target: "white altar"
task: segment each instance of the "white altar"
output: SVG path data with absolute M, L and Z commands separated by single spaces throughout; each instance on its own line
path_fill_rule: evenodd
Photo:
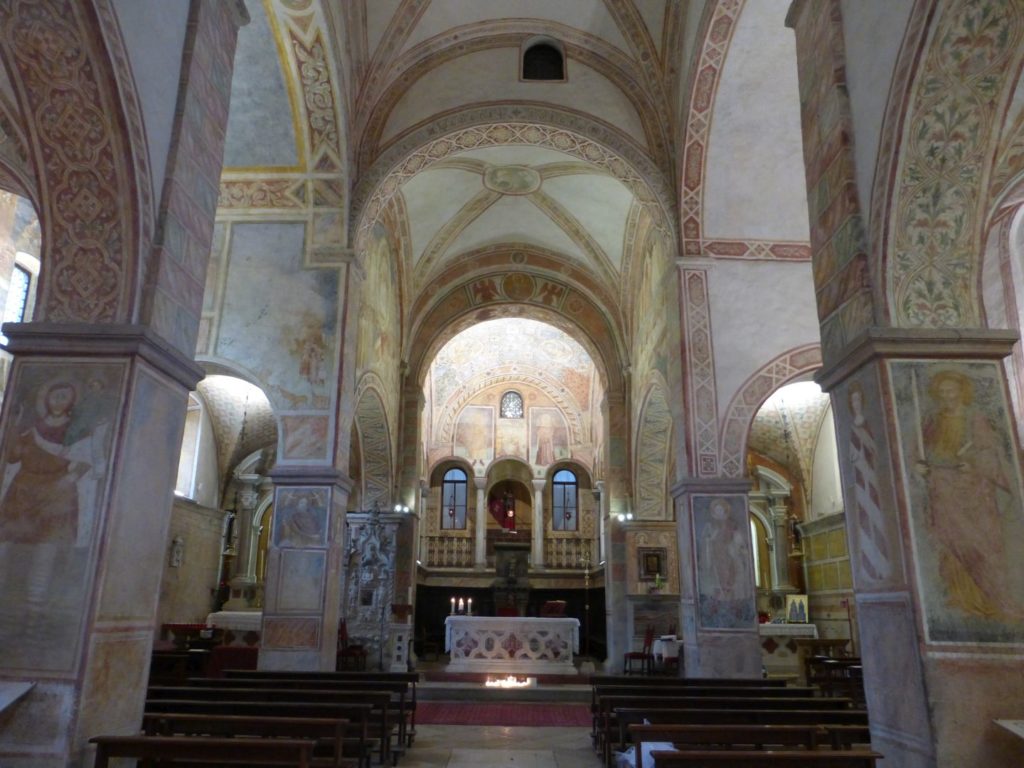
M 817 625 L 811 624 L 764 623 L 759 625 L 759 630 L 762 652 L 762 661 L 768 677 L 782 677 L 796 680 L 803 675 L 798 645 L 794 640 L 798 638 L 818 638 Z
M 577 674 L 572 655 L 579 652 L 579 620 L 572 618 L 493 617 L 449 615 L 445 622 L 445 651 L 449 653 L 450 661 L 446 669 L 453 672 L 487 672 L 528 675 L 545 674 Z

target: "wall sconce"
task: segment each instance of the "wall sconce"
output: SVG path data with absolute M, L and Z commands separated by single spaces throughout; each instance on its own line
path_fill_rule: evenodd
M 399 504 L 394 505 L 394 512 L 399 513 L 403 513 L 407 514 L 410 512 L 410 508 L 407 506 Z
M 619 513 L 615 516 L 619 522 L 632 521 L 633 519 L 633 514 L 631 511 L 626 513 Z

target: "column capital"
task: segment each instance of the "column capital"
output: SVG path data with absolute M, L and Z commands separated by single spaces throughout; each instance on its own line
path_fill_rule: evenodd
M 688 494 L 747 494 L 753 485 L 749 479 L 739 478 L 707 478 L 687 477 L 673 485 L 670 492 L 674 500 Z
M 8 338 L 8 351 L 17 356 L 45 356 L 90 357 L 137 356 L 190 391 L 205 377 L 205 372 L 200 366 L 146 326 L 134 324 L 100 324 L 32 322 L 3 324 L 3 332 Z
M 347 493 L 351 491 L 353 484 L 351 478 L 335 468 L 326 466 L 279 466 L 273 468 L 268 474 L 276 486 L 294 486 L 327 485 L 335 486 Z
M 485 477 L 473 476 L 474 485 L 477 491 L 482 491 L 486 490 L 487 482 L 487 478 Z
M 531 482 L 533 487 L 535 491 L 542 491 L 544 488 L 547 482 L 546 478 L 534 478 Z
M 1014 330 L 979 328 L 975 329 L 905 328 L 870 327 L 850 342 L 839 355 L 839 359 L 823 367 L 814 378 L 824 391 L 830 391 L 865 365 L 875 360 L 889 358 L 914 359 L 940 359 L 1001 360 L 1010 354 L 1020 335 Z

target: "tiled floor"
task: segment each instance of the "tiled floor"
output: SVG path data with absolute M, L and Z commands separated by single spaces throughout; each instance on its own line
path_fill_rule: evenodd
M 415 743 L 400 761 L 399 768 L 494 768 L 503 767 L 528 768 L 600 768 L 602 762 L 591 747 L 589 729 L 581 728 L 423 725 L 417 725 Z

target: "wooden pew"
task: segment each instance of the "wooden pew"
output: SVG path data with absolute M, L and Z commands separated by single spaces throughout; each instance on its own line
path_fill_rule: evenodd
M 390 719 L 391 694 L 385 691 L 359 691 L 313 690 L 280 688 L 212 687 L 184 686 L 180 687 L 164 686 L 151 686 L 147 692 L 147 703 L 158 701 L 193 700 L 221 700 L 281 703 L 338 704 L 371 704 L 373 715 L 368 724 L 369 736 L 378 738 L 381 764 L 392 757 L 390 748 L 392 732 L 396 730 Z
M 417 684 L 421 676 L 416 672 L 352 671 L 297 671 L 275 670 L 229 670 L 224 672 L 226 678 L 275 679 L 304 680 L 357 681 L 405 682 L 409 687 L 409 695 L 406 702 L 408 713 L 408 724 L 406 730 L 406 746 L 411 746 L 415 737 L 415 722 L 417 703 Z
M 644 744 L 652 742 L 673 743 L 677 749 L 696 749 L 710 746 L 736 748 L 763 749 L 769 746 L 794 748 L 815 749 L 828 740 L 823 725 L 765 725 L 717 724 L 658 725 L 630 724 L 627 731 L 638 755 L 642 753 Z
M 808 749 L 816 749 L 822 746 L 828 746 L 835 750 L 851 749 L 855 743 L 867 747 L 870 743 L 870 731 L 867 725 L 818 724 L 814 725 L 769 725 L 705 724 L 629 724 L 626 729 L 639 754 L 645 742 L 671 742 L 678 748 L 693 748 L 700 745 L 716 745 L 723 746 L 748 745 L 760 749 L 770 746 L 801 746 Z
M 812 699 L 817 689 L 807 686 L 768 686 L 764 687 L 716 685 L 659 685 L 652 689 L 644 685 L 636 685 L 635 678 L 628 684 L 604 684 L 592 686 L 591 712 L 592 716 L 592 740 L 597 748 L 600 738 L 602 716 L 599 698 L 609 696 L 639 696 L 647 698 L 659 698 L 675 696 L 687 697 L 774 698 L 797 699 Z
M 829 725 L 833 724 L 867 726 L 867 712 L 863 710 L 843 709 L 779 709 L 707 708 L 693 707 L 682 709 L 665 708 L 660 701 L 648 702 L 642 705 L 633 707 L 619 707 L 615 709 L 617 730 L 607 728 L 603 734 L 602 747 L 603 756 L 606 765 L 612 765 L 612 744 L 623 750 L 627 745 L 629 726 L 647 722 L 653 725 L 685 724 L 698 725 Z
M 708 751 L 687 750 L 683 751 L 652 751 L 655 768 L 876 768 L 876 761 L 883 758 L 881 754 L 867 750 L 829 751 L 778 751 L 732 750 Z
M 315 746 L 311 764 L 312 768 L 355 768 L 359 762 L 358 750 L 353 758 L 345 758 L 345 734 L 348 721 L 341 719 L 224 715 L 208 715 L 166 713 L 143 715 L 143 732 L 150 736 L 175 736 L 244 737 L 310 739 L 314 740 Z
M 356 745 L 355 750 L 361 765 L 370 766 L 373 742 L 370 737 L 370 724 L 374 716 L 374 706 L 369 703 L 320 703 L 277 701 L 238 701 L 213 698 L 201 698 L 192 700 L 182 699 L 146 700 L 144 715 L 175 714 L 188 714 L 222 716 L 228 715 L 266 717 L 343 719 L 349 723 L 346 733 L 346 744 L 352 736 Z
M 94 768 L 108 768 L 110 758 L 133 758 L 145 761 L 160 760 L 161 764 L 174 762 L 206 765 L 275 766 L 291 766 L 295 768 L 310 768 L 314 744 L 313 740 L 186 737 L 101 735 L 91 738 L 90 742 L 96 745 Z
M 590 676 L 589 681 L 590 685 L 611 685 L 622 684 L 637 685 L 642 684 L 652 686 L 669 685 L 685 685 L 727 687 L 786 687 L 787 681 L 783 679 L 773 678 L 674 678 L 662 676 L 610 675 L 596 674 Z
M 283 689 L 290 690 L 361 692 L 388 692 L 392 698 L 389 704 L 389 721 L 397 724 L 398 730 L 397 744 L 392 747 L 396 757 L 403 753 L 412 740 L 408 738 L 408 731 L 414 722 L 414 703 L 410 697 L 410 687 L 407 681 L 400 680 L 346 679 L 307 677 L 248 676 L 244 677 L 231 675 L 230 679 L 188 678 L 187 685 L 199 687 Z
M 620 742 L 624 735 L 624 728 L 618 728 L 617 709 L 649 706 L 664 709 L 698 709 L 803 710 L 850 709 L 849 699 L 831 698 L 790 698 L 774 696 L 743 697 L 731 696 L 677 696 L 674 689 L 665 689 L 640 695 L 618 695 L 612 687 L 612 693 L 599 693 L 597 703 L 597 717 L 599 730 L 596 747 L 608 756 L 608 739 L 618 731 Z

